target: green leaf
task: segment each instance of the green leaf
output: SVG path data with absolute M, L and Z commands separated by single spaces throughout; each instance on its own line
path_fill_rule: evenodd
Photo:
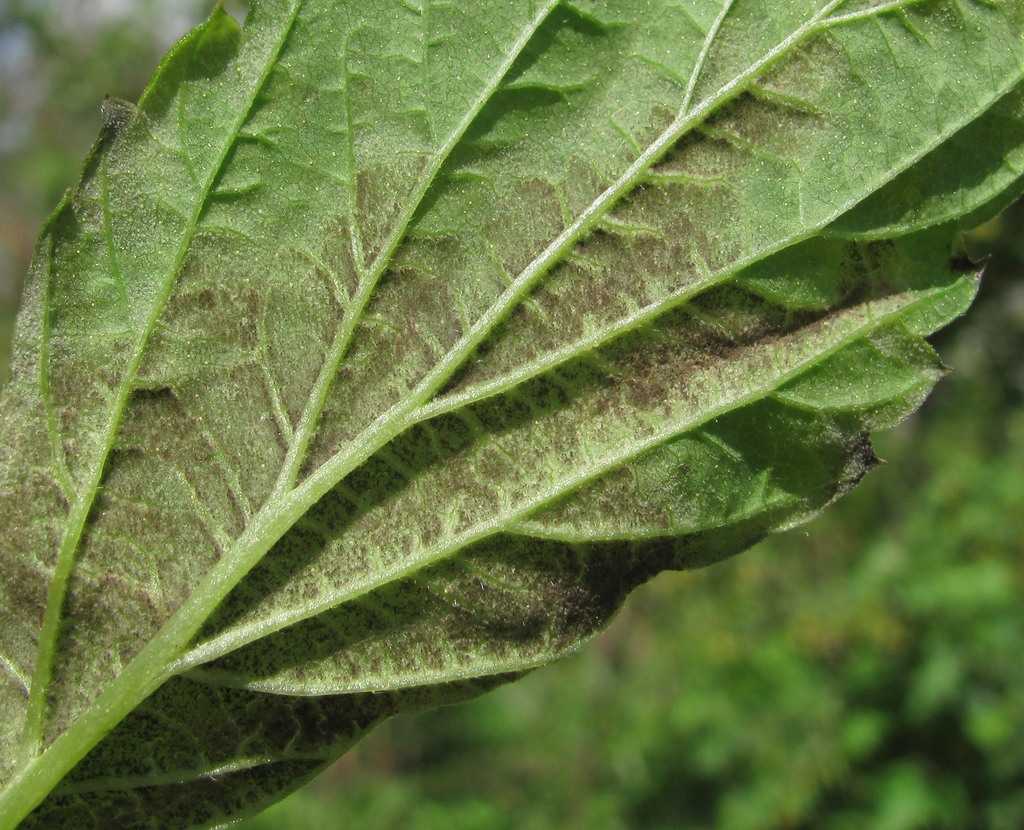
M 964 311 L 975 292 L 977 270 L 957 256 L 957 231 L 993 213 L 1023 186 L 1024 7 L 1015 2 L 719 1 L 486 0 L 465 4 L 253 0 L 244 29 L 220 8 L 167 56 L 137 106 L 106 103 L 103 130 L 76 186 L 45 225 L 17 323 L 12 382 L 3 390 L 0 465 L 0 770 L 0 827 L 207 827 L 258 809 L 309 779 L 384 717 L 475 696 L 576 648 L 607 623 L 631 588 L 662 570 L 711 563 L 811 516 L 851 487 L 876 463 L 867 432 L 893 424 L 918 406 L 943 369 L 923 338 Z

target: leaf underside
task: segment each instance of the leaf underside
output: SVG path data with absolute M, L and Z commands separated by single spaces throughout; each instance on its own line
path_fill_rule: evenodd
M 107 102 L 104 128 L 76 186 L 50 219 L 39 242 L 17 327 L 12 381 L 3 393 L 0 456 L 0 690 L 0 827 L 61 828 L 211 826 L 259 809 L 310 778 L 384 717 L 469 698 L 573 650 L 605 625 L 631 589 L 660 571 L 709 564 L 810 517 L 855 485 L 876 462 L 867 433 L 894 424 L 918 406 L 944 369 L 923 338 L 966 310 L 978 272 L 956 255 L 955 238 L 1024 190 L 1024 3 L 990 2 L 687 0 L 445 3 L 252 0 L 244 29 L 220 9 L 169 53 L 137 107 Z

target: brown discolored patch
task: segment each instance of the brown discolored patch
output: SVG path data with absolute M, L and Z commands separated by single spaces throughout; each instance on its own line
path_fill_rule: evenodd
M 484 227 L 482 233 L 490 246 L 494 256 L 511 279 L 520 275 L 564 229 L 564 221 L 557 189 L 550 183 L 537 177 L 517 183 L 512 193 L 506 195 L 499 204 L 494 216 Z
M 365 267 L 371 267 L 382 252 L 386 241 L 396 230 L 397 224 L 406 210 L 408 198 L 431 161 L 430 156 L 411 153 L 392 156 L 386 165 L 376 165 L 358 171 L 356 175 L 356 212 L 355 225 L 361 241 Z
M 716 181 L 724 178 L 746 162 L 744 154 L 731 143 L 722 138 L 710 135 L 694 130 L 684 135 L 664 157 L 650 170 L 649 177 L 655 181 L 661 176 L 672 176 L 677 175 L 698 180 Z

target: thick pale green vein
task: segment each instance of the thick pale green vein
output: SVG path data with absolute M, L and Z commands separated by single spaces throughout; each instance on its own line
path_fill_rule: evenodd
M 867 8 L 857 11 L 837 15 L 828 19 L 827 24 L 832 25 L 841 24 L 878 16 L 878 15 L 899 10 L 920 4 L 924 0 L 889 0 Z
M 721 11 L 708 31 L 694 67 L 691 72 L 680 108 L 680 113 L 685 115 L 691 106 L 694 93 L 709 54 L 723 24 L 733 5 L 734 0 L 726 0 Z
M 275 491 L 280 494 L 293 488 L 339 368 L 380 279 L 389 265 L 396 249 L 407 232 L 410 223 L 445 161 L 498 88 L 512 66 L 530 42 L 539 28 L 558 5 L 559 0 L 546 0 L 509 51 L 503 62 L 438 150 L 413 191 L 369 272 L 362 275 L 357 292 L 348 308 L 312 391 L 289 448 Z M 361 264 L 363 260 L 358 248 L 358 228 L 352 234 L 356 264 Z
M 789 494 L 780 494 L 773 498 L 762 500 L 745 511 L 731 512 L 727 518 L 711 524 L 703 524 L 699 527 L 674 527 L 668 530 L 651 528 L 640 530 L 631 529 L 600 535 L 573 533 L 560 528 L 553 528 L 532 519 L 534 515 L 543 510 L 543 506 L 518 519 L 510 519 L 500 532 L 574 544 L 584 544 L 597 541 L 602 542 L 667 539 L 683 534 L 724 528 L 728 525 L 755 518 L 765 512 L 795 506 L 802 500 Z M 680 435 L 699 429 L 704 423 L 683 429 Z M 625 465 L 643 453 L 639 453 L 625 460 Z M 757 400 L 771 396 L 775 389 Z M 718 417 L 728 413 L 720 412 L 713 417 Z
M 141 788 L 168 785 L 177 785 L 189 780 L 198 780 L 205 779 L 215 781 L 220 777 L 233 773 L 250 770 L 282 761 L 281 757 L 260 756 L 240 759 L 231 763 L 213 766 L 176 770 L 158 774 L 148 774 L 140 776 L 121 776 L 106 778 L 94 778 L 87 781 L 64 784 L 59 788 L 59 795 L 64 796 L 101 792 L 128 792 Z M 296 752 L 288 754 L 283 760 L 294 761 L 323 761 L 322 753 L 309 753 Z

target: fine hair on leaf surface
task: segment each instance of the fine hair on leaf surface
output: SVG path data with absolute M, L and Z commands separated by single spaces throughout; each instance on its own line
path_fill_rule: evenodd
M 574 650 L 605 626 L 632 589 L 661 571 L 708 565 L 811 517 L 853 487 L 877 462 L 869 437 L 915 410 L 945 369 L 924 338 L 968 309 L 980 271 L 961 254 L 958 234 L 992 216 L 1024 190 L 1024 3 L 939 0 L 672 0 L 485 0 L 464 4 L 418 1 L 251 0 L 244 26 L 219 7 L 166 56 L 137 104 L 106 100 L 101 131 L 76 184 L 47 221 L 36 248 L 16 328 L 11 380 L 0 397 L 0 784 L 0 828 L 211 827 L 253 813 L 309 780 L 385 717 L 469 699 Z

